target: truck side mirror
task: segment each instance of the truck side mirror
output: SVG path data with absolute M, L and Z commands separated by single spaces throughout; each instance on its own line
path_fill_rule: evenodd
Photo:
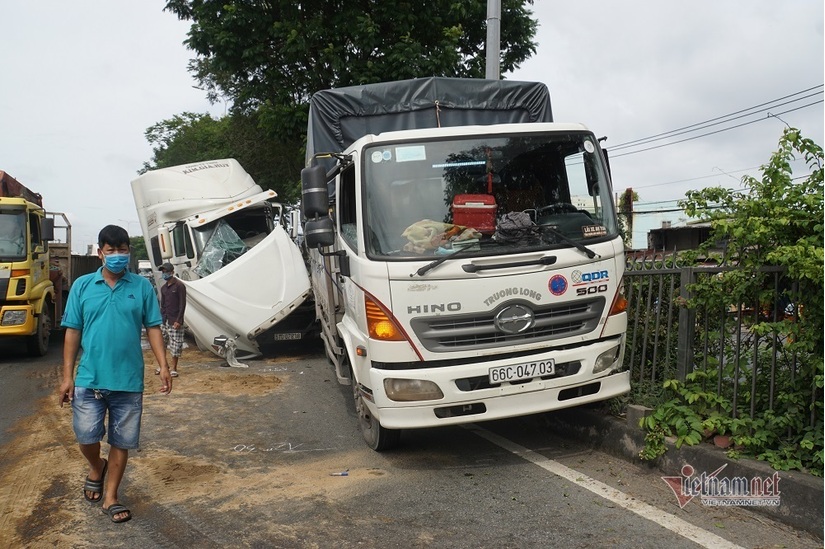
M 302 190 L 302 195 L 301 206 L 305 218 L 310 219 L 327 216 L 329 212 L 329 193 L 327 185 L 326 171 L 321 165 L 315 165 L 301 170 Z
M 41 237 L 43 241 L 50 241 L 54 240 L 54 219 L 46 217 L 41 220 Z
M 318 248 L 330 246 L 334 244 L 334 226 L 332 220 L 327 215 L 316 219 L 312 219 L 307 221 L 304 227 L 304 237 L 306 246 L 310 248 Z

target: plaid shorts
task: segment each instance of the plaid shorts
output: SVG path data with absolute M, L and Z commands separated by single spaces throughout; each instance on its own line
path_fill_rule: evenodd
M 164 321 L 161 327 L 163 338 L 167 348 L 173 357 L 180 357 L 182 353 L 184 337 L 184 330 L 183 326 L 177 329 L 173 329 L 173 323 L 169 323 L 168 321 Z

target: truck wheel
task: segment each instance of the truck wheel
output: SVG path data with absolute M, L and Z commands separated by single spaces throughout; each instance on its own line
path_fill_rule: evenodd
M 368 446 L 372 449 L 379 452 L 389 450 L 397 446 L 399 442 L 401 430 L 388 429 L 381 426 L 377 418 L 373 417 L 366 405 L 364 398 L 360 390 L 359 385 L 351 370 L 351 385 L 353 393 L 356 414 L 359 421 L 359 427 L 363 437 Z
M 27 338 L 27 351 L 30 356 L 45 356 L 49 346 L 52 323 L 46 307 L 37 318 L 37 330 L 35 334 Z

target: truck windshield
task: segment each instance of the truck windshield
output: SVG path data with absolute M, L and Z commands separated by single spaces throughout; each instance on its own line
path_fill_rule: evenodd
M 274 228 L 274 215 L 280 215 L 281 205 L 264 202 L 238 211 L 201 226 L 193 227 L 192 236 L 199 260 L 193 271 L 201 277 L 205 277 L 238 258 L 267 237 Z
M 24 259 L 26 255 L 26 239 L 25 235 L 26 221 L 26 215 L 25 211 L 0 211 L 0 257 L 10 260 L 17 259 Z
M 579 243 L 585 246 L 618 235 L 609 181 L 604 169 L 596 139 L 588 131 L 510 136 L 489 136 L 435 141 L 383 144 L 368 147 L 364 153 L 365 239 L 368 256 L 411 260 L 434 257 L 465 248 L 480 255 L 564 248 Z

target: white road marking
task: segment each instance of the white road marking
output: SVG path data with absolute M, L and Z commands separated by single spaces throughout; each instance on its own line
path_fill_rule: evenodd
M 498 446 L 526 460 L 583 488 L 671 531 L 708 549 L 743 549 L 742 547 L 666 512 L 633 498 L 628 495 L 586 475 L 504 438 L 474 424 L 469 424 L 464 427 Z

